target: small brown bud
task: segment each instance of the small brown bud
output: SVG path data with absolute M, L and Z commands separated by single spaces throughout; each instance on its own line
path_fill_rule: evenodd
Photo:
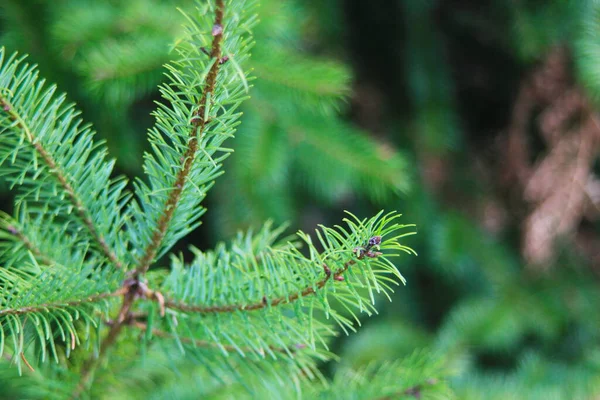
M 363 259 L 366 251 L 364 248 L 360 247 L 355 247 L 353 250 L 353 251 L 356 255 L 358 259 Z
M 330 276 L 331 275 L 331 271 L 329 267 L 325 264 L 323 264 L 323 268 L 326 275 L 326 276 Z
M 370 246 L 377 246 L 381 243 L 382 237 L 380 236 L 374 236 L 369 239 L 368 244 Z
M 383 254 L 383 253 L 375 251 L 369 250 L 366 252 L 366 256 L 370 258 L 376 258 Z
M 345 280 L 345 278 L 341 275 L 335 275 L 334 278 L 334 280 L 339 281 L 340 281 L 340 282 Z

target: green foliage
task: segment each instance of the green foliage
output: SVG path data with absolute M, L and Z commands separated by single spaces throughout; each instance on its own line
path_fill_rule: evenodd
M 417 134 L 418 146 L 431 153 L 443 153 L 457 147 L 457 142 L 459 138 L 459 122 L 456 115 L 454 100 L 454 88 L 446 62 L 439 62 L 446 56 L 439 33 L 433 20 L 432 10 L 437 1 L 424 1 L 420 2 L 408 1 L 403 3 L 404 17 L 407 23 L 407 56 L 406 68 L 412 104 L 415 114 L 412 124 Z
M 113 178 L 114 161 L 107 161 L 104 143 L 94 141 L 94 132 L 78 118 L 79 113 L 38 76 L 38 70 L 0 48 L 0 173 L 17 192 L 15 213 L 0 215 L 0 355 L 9 359 L 25 377 L 8 384 L 7 393 L 34 398 L 96 397 L 133 399 L 141 393 L 188 397 L 173 385 L 174 371 L 189 368 L 195 373 L 184 373 L 184 380 L 211 398 L 240 398 L 264 393 L 267 398 L 297 396 L 338 398 L 345 381 L 353 387 L 352 399 L 446 391 L 441 367 L 423 355 L 360 372 L 342 371 L 330 385 L 316 364 L 333 358 L 328 344 L 341 330 L 347 334 L 361 324 L 359 314 L 376 314 L 375 305 L 405 279 L 389 258 L 415 253 L 400 240 L 414 233 L 412 225 L 399 224 L 396 212 L 360 219 L 349 213 L 344 226 L 322 227 L 313 238 L 301 231 L 294 237 L 281 237 L 285 227 L 273 228 L 270 222 L 257 232 L 240 233 L 229 245 L 219 244 L 210 252 L 192 248 L 193 260 L 188 263 L 172 254 L 170 266 L 147 271 L 180 239 L 197 227 L 205 210 L 199 206 L 221 171 L 221 163 L 233 151 L 224 144 L 236 132 L 242 101 L 247 100 L 250 81 L 247 64 L 255 20 L 254 1 L 218 0 L 207 3 L 197 2 L 195 11 L 185 14 L 186 25 L 175 47 L 155 113 L 155 125 L 148 134 L 151 151 L 145 154 L 144 179 L 137 179 L 130 190 L 126 178 Z M 89 29 L 72 44 L 74 53 L 90 51 L 82 69 L 104 82 L 93 89 L 107 94 L 106 103 L 115 106 L 133 101 L 155 77 L 140 75 L 126 41 L 94 52 L 84 47 L 99 45 L 93 41 L 116 22 L 112 5 L 103 12 L 94 6 L 74 14 Z M 288 78 L 266 64 L 261 68 L 273 83 L 283 79 L 291 89 L 285 96 L 296 97 L 324 116 L 331 113 L 344 80 L 334 66 L 305 60 Z M 369 161 L 377 156 L 372 143 L 356 133 L 349 140 L 340 133 L 314 147 L 341 147 L 333 155 L 340 162 L 359 148 L 351 176 L 379 197 L 404 182 L 391 173 L 382 179 Z M 140 25 L 166 22 L 160 18 L 143 19 L 138 1 L 124 6 Z M 325 123 L 342 131 L 340 124 L 297 120 L 293 122 L 311 131 Z M 140 85 L 130 98 L 120 96 L 118 86 Z M 107 68 L 106 54 L 117 49 L 123 53 Z M 301 74 L 304 67 L 314 67 L 322 81 Z M 154 47 L 141 38 L 136 44 L 146 53 Z M 73 39 L 73 32 L 55 27 L 55 34 Z M 0 379 L 14 379 L 2 364 Z M 151 56 L 139 65 L 153 65 Z M 280 62 L 291 55 L 279 53 Z M 157 362 L 173 368 L 156 368 Z M 59 365 L 47 365 L 50 357 Z M 256 132 L 255 141 L 264 141 Z
M 236 151 L 240 156 L 231 159 L 227 166 L 230 172 L 216 191 L 217 226 L 230 233 L 241 227 L 256 225 L 268 217 L 279 222 L 298 217 L 310 199 L 316 199 L 328 205 L 343 199 L 354 192 L 375 201 L 389 199 L 390 195 L 408 190 L 409 174 L 405 157 L 391 147 L 367 137 L 364 132 L 350 126 L 336 115 L 349 91 L 350 75 L 346 68 L 338 63 L 308 56 L 302 52 L 301 32 L 300 28 L 308 15 L 301 2 L 264 1 L 260 13 L 265 16 L 256 33 L 257 43 L 252 62 L 257 79 L 252 98 L 247 104 L 248 116 L 238 136 Z
M 350 91 L 351 75 L 343 63 L 307 55 L 302 40 L 302 29 L 310 14 L 301 1 L 263 1 L 258 11 L 261 22 L 255 32 L 257 44 L 246 67 L 257 77 L 251 98 L 241 108 L 246 114 L 236 142 L 229 145 L 241 156 L 232 158 L 225 167 L 229 172 L 216 190 L 211 192 L 215 206 L 213 227 L 220 236 L 258 225 L 270 218 L 280 223 L 297 217 L 302 212 L 304 204 L 314 199 L 334 204 L 355 193 L 375 201 L 389 199 L 391 194 L 407 191 L 410 178 L 406 158 L 389 145 L 376 142 L 364 132 L 348 124 L 338 116 Z M 60 59 L 55 63 L 72 73 L 73 68 L 84 89 L 79 97 L 100 131 L 106 133 L 112 153 L 117 155 L 121 167 L 139 173 L 141 149 L 146 145 L 137 134 L 130 114 L 136 105 L 155 94 L 154 88 L 164 80 L 163 66 L 169 59 L 169 48 L 174 39 L 180 40 L 185 33 L 179 28 L 181 21 L 172 1 L 142 0 L 123 2 L 85 1 L 54 2 L 46 5 L 54 21 L 46 30 Z M 184 10 L 189 8 L 189 1 L 176 2 Z M 233 61 L 244 58 L 232 50 Z M 14 4 L 16 11 L 24 5 Z
M 532 274 L 517 252 L 523 207 L 506 200 L 500 176 L 510 157 L 494 154 L 504 144 L 520 82 L 558 46 L 566 48 L 575 85 L 596 101 L 598 96 L 598 1 L 491 1 L 487 7 L 438 1 L 407 0 L 385 9 L 367 2 L 264 0 L 256 10 L 247 2 L 228 1 L 223 52 L 229 60 L 220 65 L 214 91 L 204 89 L 214 63 L 212 52 L 213 1 L 198 3 L 203 16 L 189 0 L 76 1 L 6 0 L 0 3 L 4 81 L 26 97 L 15 110 L 42 134 L 39 142 L 26 134 L 13 115 L 0 107 L 2 170 L 19 197 L 13 214 L 0 216 L 0 324 L 5 362 L 0 363 L 2 395 L 9 398 L 68 398 L 91 372 L 94 383 L 82 396 L 111 399 L 161 398 L 320 398 L 324 399 L 447 398 L 466 398 L 586 399 L 599 397 L 597 278 L 571 247 L 556 243 L 559 260 L 543 274 Z M 67 89 L 118 161 L 106 161 L 103 148 L 69 108 L 33 83 L 35 71 L 16 69 L 13 50 L 28 52 L 42 74 Z M 413 233 L 392 214 L 363 219 L 347 216 L 349 225 L 336 227 L 332 209 L 350 208 L 372 216 L 371 207 L 404 210 L 422 231 L 410 241 L 421 256 L 390 259 L 405 252 L 403 235 Z M 209 206 L 209 243 L 240 231 L 233 240 L 218 243 L 212 250 L 176 247 L 200 222 Z M 285 235 L 284 219 L 312 227 L 318 221 L 327 224 L 315 235 Z M 357 257 L 370 239 L 388 229 L 377 257 Z M 186 157 L 194 124 L 203 121 L 195 156 Z M 527 127 L 526 140 L 541 153 L 553 150 L 539 143 L 541 134 Z M 41 143 L 61 169 L 51 168 L 35 146 Z M 130 175 L 147 174 L 131 185 L 116 177 L 121 169 Z M 374 132 L 371 136 L 344 120 L 348 113 Z M 35 117 L 29 108 L 61 120 L 56 125 Z M 136 298 L 119 325 L 125 299 L 134 293 Z M 122 328 L 115 343 L 104 347 L 116 325 Z M 189 158 L 190 162 L 180 192 L 176 183 Z M 55 135 L 76 144 L 62 148 L 52 139 Z M 585 233 L 597 233 L 598 226 L 585 222 Z M 148 142 L 140 132 L 154 123 Z M 339 59 L 351 60 L 357 76 Z M 145 117 L 158 100 L 154 119 Z M 244 27 L 252 25 L 255 47 L 250 37 Z M 392 292 L 404 278 L 411 284 Z M 400 265 L 401 275 L 386 259 Z M 225 170 L 212 191 L 212 182 Z M 256 11 L 260 24 L 249 17 Z

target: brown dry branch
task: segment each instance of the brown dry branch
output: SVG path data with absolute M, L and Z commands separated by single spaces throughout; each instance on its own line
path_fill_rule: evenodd
M 540 162 L 539 166 L 535 169 L 524 192 L 524 198 L 535 206 L 523 225 L 523 253 L 526 260 L 535 265 L 542 265 L 553 258 L 555 254 L 554 245 L 556 238 L 572 235 L 576 230 L 585 210 L 586 195 L 584 190 L 595 155 L 595 149 L 598 143 L 596 135 L 597 128 L 589 121 L 578 132 L 559 141 L 550 154 Z
M 528 263 L 538 269 L 552 261 L 556 257 L 555 242 L 558 237 L 574 237 L 582 218 L 592 215 L 589 211 L 589 203 L 596 204 L 600 196 L 594 195 L 595 181 L 592 168 L 600 142 L 600 127 L 591 105 L 579 88 L 574 85 L 569 69 L 568 54 L 565 48 L 557 47 L 528 80 L 524 81 L 514 106 L 510 125 L 507 133 L 505 165 L 503 166 L 504 183 L 519 195 L 519 203 L 524 204 L 528 212 L 523 224 L 522 249 L 523 256 Z M 537 110 L 541 110 L 536 122 L 547 150 L 533 162 L 529 144 L 531 140 L 529 128 Z

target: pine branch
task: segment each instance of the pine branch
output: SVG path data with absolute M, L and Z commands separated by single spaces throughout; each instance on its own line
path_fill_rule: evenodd
M 194 167 L 198 151 L 202 150 L 214 164 L 205 149 L 207 142 L 200 143 L 209 123 L 209 109 L 216 96 L 217 81 L 220 65 L 224 63 L 222 55 L 222 42 L 224 34 L 224 22 L 225 4 L 224 0 L 216 0 L 215 17 L 212 27 L 212 44 L 210 53 L 211 61 L 210 68 L 205 76 L 202 94 L 195 104 L 196 108 L 189 122 L 192 126 L 187 136 L 184 154 L 180 159 L 181 166 L 170 186 L 169 193 L 156 221 L 156 226 L 152 229 L 149 242 L 144 250 L 132 277 L 127 279 L 122 285 L 125 292 L 123 302 L 117 318 L 112 322 L 109 332 L 102 342 L 99 357 L 88 359 L 84 365 L 79 383 L 72 396 L 77 398 L 89 384 L 97 366 L 109 349 L 116 341 L 130 317 L 130 312 L 137 297 L 148 295 L 151 291 L 139 281 L 139 276 L 145 274 L 156 257 L 178 208 L 186 186 L 199 183 L 194 180 Z M 161 123 L 168 125 L 167 119 L 181 112 L 176 106 L 181 106 L 180 93 L 176 93 L 169 87 L 163 87 L 163 95 L 170 100 L 174 109 L 169 111 L 165 108 L 160 108 L 156 114 L 159 127 Z M 162 153 L 158 151 L 158 146 L 163 147 L 162 151 L 168 152 L 166 145 L 156 130 L 153 143 L 156 147 L 156 155 L 160 157 L 161 164 L 146 164 L 161 168 L 169 168 Z M 172 67 L 174 86 L 181 85 L 180 90 L 185 91 L 197 89 L 198 83 L 185 85 L 181 82 L 185 79 Z M 186 73 L 186 64 L 192 61 L 182 48 L 180 53 L 182 57 L 178 66 Z M 191 38 L 197 36 L 197 23 L 189 19 L 192 25 L 190 34 Z M 181 123 L 169 127 L 174 131 L 165 131 L 175 142 L 177 126 Z M 138 214 L 138 223 L 144 221 L 148 216 Z M 140 183 L 137 190 L 144 192 L 147 188 Z M 135 203 L 132 207 L 135 213 L 140 213 Z M 132 231 L 143 231 L 138 224 Z M 147 191 L 140 196 L 148 195 Z M 195 52 L 200 52 L 196 47 Z M 161 298 L 159 293 L 156 298 Z
M 188 312 L 204 314 L 217 313 L 227 313 L 239 311 L 248 311 L 259 310 L 268 307 L 275 307 L 280 305 L 293 303 L 300 298 L 316 294 L 318 290 L 323 288 L 333 275 L 334 280 L 343 281 L 343 274 L 347 271 L 349 267 L 356 264 L 355 260 L 350 260 L 345 263 L 343 267 L 337 270 L 333 273 L 327 265 L 323 263 L 325 277 L 312 285 L 306 287 L 299 292 L 295 292 L 287 296 L 283 296 L 272 299 L 268 299 L 265 297 L 259 302 L 251 304 L 237 304 L 218 306 L 197 306 L 165 300 L 165 307 L 179 310 L 184 312 Z
M 12 218 L 7 214 L 0 213 L 0 263 L 7 273 L 13 273 L 25 279 L 35 279 L 46 270 L 58 268 L 76 276 L 80 267 L 87 262 L 91 265 L 101 265 L 103 258 L 97 259 L 90 243 L 86 239 L 86 232 L 72 232 L 69 226 L 61 217 L 47 214 L 39 214 L 32 217 L 26 204 L 22 203 L 15 210 L 16 217 Z
M 380 213 L 374 218 L 362 220 L 347 218 L 348 228 L 337 227 L 333 229 L 324 227 L 316 233 L 323 250 L 318 251 L 308 235 L 300 232 L 297 236 L 307 248 L 303 254 L 294 242 L 278 239 L 282 230 L 272 230 L 268 224 L 255 234 L 240 235 L 229 247 L 221 244 L 213 251 L 204 253 L 194 249 L 197 258 L 188 267 L 174 259 L 171 273 L 166 277 L 160 291 L 165 298 L 166 314 L 173 316 L 162 321 L 170 330 L 195 332 L 196 338 L 220 344 L 226 343 L 237 345 L 244 342 L 250 348 L 264 347 L 266 343 L 279 346 L 294 341 L 317 351 L 317 345 L 325 347 L 329 336 L 336 332 L 326 319 L 332 318 L 346 333 L 355 329 L 351 318 L 360 323 L 356 313 L 361 312 L 370 315 L 374 313 L 375 292 L 387 295 L 402 277 L 388 259 L 407 249 L 396 241 L 407 233 L 399 232 L 409 226 L 396 223 L 397 215 Z M 276 320 L 280 330 L 270 327 Z
M 99 233 L 90 216 L 90 212 L 85 206 L 69 181 L 65 173 L 57 164 L 55 160 L 36 137 L 24 120 L 24 117 L 17 113 L 7 98 L 0 93 L 0 108 L 7 113 L 10 119 L 14 122 L 15 126 L 21 129 L 30 143 L 47 166 L 50 172 L 57 180 L 64 190 L 81 220 L 98 246 L 115 267 L 122 268 L 123 264 L 118 259 L 116 255 L 108 246 L 103 236 Z
M 60 309 L 72 307 L 98 302 L 113 297 L 118 297 L 124 295 L 124 291 L 122 288 L 116 291 L 96 294 L 82 299 L 70 300 L 39 304 L 35 306 L 31 306 L 15 308 L 0 309 L 0 318 L 9 315 L 19 315 L 31 313 L 46 312 L 52 309 Z
M 108 349 L 112 347 L 121 333 L 124 326 L 124 323 L 134 303 L 136 292 L 132 285 L 128 287 L 124 285 L 123 288 L 126 291 L 123 297 L 123 301 L 116 320 L 111 324 L 110 329 L 100 345 L 100 352 L 98 357 L 91 357 L 87 359 L 82 368 L 79 382 L 72 395 L 72 399 L 78 399 L 80 396 L 90 383 L 97 367 L 107 354 Z
M 198 150 L 198 136 L 203 134 L 208 121 L 205 119 L 207 102 L 214 93 L 217 76 L 221 62 L 221 44 L 223 33 L 224 0 L 216 0 L 215 20 L 212 32 L 213 38 L 210 55 L 213 60 L 212 65 L 206 77 L 206 81 L 199 101 L 197 110 L 192 119 L 192 127 L 189 137 L 188 147 L 183 158 L 183 165 L 176 178 L 155 229 L 151 240 L 137 266 L 136 273 L 141 274 L 145 273 L 156 256 L 157 251 L 163 240 L 178 204 L 185 186 Z
M 0 285 L 3 289 L 0 298 L 0 356 L 6 347 L 11 348 L 13 354 L 23 354 L 31 344 L 35 344 L 43 361 L 50 355 L 58 362 L 58 355 L 55 341 L 60 340 L 66 344 L 67 355 L 83 342 L 89 342 L 91 327 L 98 328 L 101 313 L 107 311 L 113 298 L 120 296 L 123 292 L 115 287 L 123 276 L 121 271 L 100 268 L 95 263 L 87 265 L 85 260 L 81 260 L 79 265 L 71 265 L 67 268 L 59 264 L 53 264 L 51 268 L 40 269 L 36 274 L 32 269 L 27 275 L 12 274 L 9 269 L 0 268 Z M 17 367 L 21 369 L 22 360 L 16 359 Z
M 0 228 L 9 233 L 12 237 L 20 242 L 24 245 L 26 249 L 32 253 L 37 260 L 46 265 L 51 265 L 55 263 L 55 261 L 41 251 L 33 241 L 27 236 L 25 232 L 21 230 L 16 221 L 12 220 L 7 214 L 3 214 L 0 218 Z
M 122 223 L 120 212 L 124 200 L 123 191 L 125 184 L 123 179 L 114 181 L 109 178 L 114 164 L 103 161 L 105 151 L 92 141 L 93 133 L 86 127 L 81 127 L 73 106 L 63 106 L 65 96 L 54 98 L 56 87 L 44 88 L 44 82 L 39 80 L 35 68 L 23 63 L 23 58 L 19 59 L 14 55 L 5 59 L 5 50 L 0 48 L 0 128 L 4 139 L 0 148 L 0 173 L 6 176 L 13 186 L 20 186 L 23 190 L 18 199 L 19 204 L 29 201 L 36 206 L 31 208 L 35 214 L 61 215 L 71 219 L 71 212 L 75 216 L 72 220 L 86 231 L 95 248 L 115 267 L 122 268 L 123 262 L 115 252 L 112 246 L 124 247 L 118 234 L 112 234 L 113 230 L 117 231 Z M 107 236 L 111 239 L 111 244 L 107 243 Z

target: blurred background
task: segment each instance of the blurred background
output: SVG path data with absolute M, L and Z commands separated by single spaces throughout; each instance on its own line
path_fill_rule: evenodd
M 362 366 L 374 360 L 399 359 L 421 348 L 437 353 L 447 366 L 458 399 L 584 399 L 600 397 L 600 262 L 598 153 L 600 137 L 600 2 L 589 0 L 570 2 L 559 0 L 382 0 L 369 2 L 348 0 L 262 0 L 252 63 L 256 79 L 236 139 L 227 143 L 236 150 L 226 163 L 226 173 L 209 193 L 205 223 L 178 247 L 183 251 L 190 243 L 205 249 L 241 230 L 271 220 L 290 223 L 291 231 L 338 223 L 345 209 L 365 218 L 382 209 L 402 211 L 405 223 L 417 223 L 418 234 L 405 240 L 420 256 L 397 259 L 396 264 L 409 283 L 398 289 L 391 304 L 378 299 L 379 315 L 364 320 L 358 334 L 340 337 L 332 346 L 342 359 L 322 366 L 327 374 L 343 365 Z M 0 45 L 25 53 L 39 66 L 42 75 L 68 93 L 109 146 L 121 174 L 139 177 L 152 112 L 171 44 L 182 34 L 177 9 L 191 7 L 190 0 L 1 0 L 0 5 Z M 1 186 L 2 209 L 9 210 L 12 202 L 8 188 Z

